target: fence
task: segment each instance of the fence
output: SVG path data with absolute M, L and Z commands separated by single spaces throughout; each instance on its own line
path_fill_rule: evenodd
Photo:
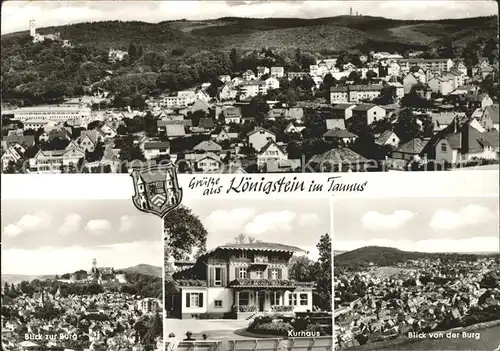
M 313 351 L 332 351 L 333 347 L 333 339 L 330 337 L 301 337 L 297 338 L 281 339 L 276 338 L 270 339 L 252 339 L 228 340 L 228 348 L 223 347 L 223 341 L 182 341 L 172 350 L 179 351 L 221 351 L 225 350 L 230 351 Z M 169 342 L 166 342 L 166 350 L 168 350 Z

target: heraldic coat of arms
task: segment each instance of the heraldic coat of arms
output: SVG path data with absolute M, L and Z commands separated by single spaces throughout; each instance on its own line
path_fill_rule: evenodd
M 177 177 L 176 166 L 171 162 L 165 165 L 150 167 L 146 169 L 138 171 L 134 170 L 131 175 L 134 183 L 135 194 L 132 198 L 134 205 L 142 212 L 154 214 L 162 218 L 181 203 L 182 197 L 182 190 L 179 185 Z

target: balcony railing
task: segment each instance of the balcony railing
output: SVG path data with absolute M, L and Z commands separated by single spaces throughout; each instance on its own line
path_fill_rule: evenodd
M 269 262 L 269 258 L 265 256 L 254 256 L 252 263 L 255 264 L 268 264 Z
M 182 286 L 203 287 L 205 287 L 207 286 L 207 282 L 206 280 L 190 279 L 184 279 L 182 280 L 176 280 L 177 285 Z
M 306 287 L 310 288 L 314 287 L 315 283 L 313 282 L 302 282 L 293 280 L 273 279 L 236 279 L 230 282 L 229 286 L 234 287 L 272 287 L 291 288 Z

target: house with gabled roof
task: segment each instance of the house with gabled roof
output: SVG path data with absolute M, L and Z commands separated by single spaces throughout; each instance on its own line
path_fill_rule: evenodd
M 238 139 L 238 133 L 233 132 L 229 132 L 224 129 L 221 129 L 219 133 L 215 134 L 212 134 L 211 138 L 215 140 L 215 142 L 220 143 L 227 140 L 228 141 L 234 140 Z
M 300 134 L 306 127 L 303 125 L 299 125 L 295 124 L 292 122 L 291 122 L 285 127 L 284 132 L 286 134 L 291 134 L 296 133 Z
M 174 316 L 184 319 L 197 318 L 204 316 L 219 318 L 247 319 L 259 313 L 278 311 L 288 308 L 293 312 L 304 312 L 312 310 L 312 299 L 314 288 L 314 283 L 290 280 L 288 269 L 291 257 L 297 252 L 305 252 L 300 248 L 287 245 L 274 243 L 259 242 L 250 244 L 228 244 L 219 246 L 200 256 L 192 267 L 172 274 L 174 279 L 179 287 L 167 306 Z
M 400 140 L 396 134 L 393 131 L 389 130 L 385 130 L 380 136 L 376 138 L 375 143 L 376 144 L 380 146 L 384 146 L 389 145 L 393 147 L 397 147 L 399 144 Z
M 2 169 L 3 171 L 8 167 L 9 163 L 15 163 L 21 160 L 21 155 L 17 149 L 13 146 L 8 147 L 1 156 Z
M 203 151 L 218 154 L 222 151 L 222 147 L 218 144 L 210 140 L 205 140 L 193 147 L 193 150 L 198 151 Z
M 230 106 L 221 111 L 224 118 L 224 122 L 227 124 L 231 123 L 240 124 L 241 124 L 242 114 L 241 109 L 242 108 L 233 106 Z
M 101 134 L 99 130 L 95 129 L 93 130 L 85 130 L 81 132 L 80 136 L 77 140 L 78 145 L 85 151 L 89 152 L 93 152 L 98 142 L 103 142 L 105 137 L 103 134 Z
M 280 147 L 275 141 L 271 139 L 264 145 L 257 155 L 257 165 L 259 169 L 264 168 L 268 161 L 280 161 L 287 160 L 288 158 L 287 152 Z
M 345 120 L 343 119 L 326 119 L 325 121 L 327 130 L 336 129 L 340 129 L 345 130 L 346 128 Z
M 348 131 L 344 129 L 331 129 L 329 130 L 323 134 L 323 138 L 327 141 L 332 141 L 341 142 L 345 144 L 346 145 L 353 143 L 358 137 L 357 135 Z
M 238 89 L 231 83 L 225 83 L 225 84 L 218 88 L 218 96 L 220 100 L 230 100 L 235 99 L 238 93 Z
M 434 125 L 434 132 L 437 132 L 442 130 L 449 126 L 455 119 L 457 116 L 457 114 L 453 112 L 439 112 L 435 113 L 431 113 L 431 117 Z
M 39 150 L 35 156 L 29 160 L 30 166 L 30 171 L 36 173 L 60 173 L 63 167 L 69 167 L 70 165 L 77 166 L 81 160 L 85 158 L 85 151 L 79 147 L 76 142 L 71 141 L 64 150 Z
M 362 121 L 367 125 L 371 125 L 374 122 L 379 121 L 385 118 L 387 113 L 383 107 L 373 104 L 360 104 L 353 108 L 352 111 L 353 117 Z
M 356 106 L 355 104 L 345 103 L 341 103 L 333 106 L 331 110 L 332 110 L 332 118 L 335 119 L 342 119 L 347 120 L 352 117 L 352 111 Z
M 309 160 L 309 164 L 316 170 L 322 172 L 363 172 L 368 162 L 368 160 L 347 147 L 341 148 L 333 148 L 321 154 L 315 155 Z
M 424 151 L 427 158 L 441 164 L 445 162 L 453 165 L 469 161 L 475 158 L 482 159 L 498 160 L 499 142 L 500 136 L 498 130 L 486 131 L 481 128 L 474 127 L 474 123 L 478 121 L 472 120 L 457 121 L 433 137 Z
M 397 148 L 393 150 L 391 157 L 396 160 L 413 161 L 415 157 L 419 157 L 427 143 L 428 142 L 419 138 L 415 138 L 407 142 L 400 144 Z
M 261 127 L 257 127 L 255 128 L 247 134 L 247 141 L 248 145 L 254 149 L 254 150 L 259 151 L 271 140 L 276 141 L 276 135 L 268 130 Z
M 495 105 L 488 106 L 485 108 L 480 120 L 481 126 L 482 124 L 485 129 L 489 130 L 491 129 L 500 130 L 499 125 L 499 105 L 497 104 L 493 104 Z
M 208 153 L 201 155 L 196 159 L 195 164 L 195 169 L 204 173 L 217 172 L 221 170 L 223 164 L 220 156 L 217 155 L 212 153 Z
M 162 141 L 146 140 L 141 144 L 141 148 L 143 152 L 146 159 L 147 160 L 155 159 L 156 158 L 161 155 L 169 155 L 170 153 L 170 142 L 166 141 Z
M 493 101 L 487 93 L 480 93 L 476 94 L 469 94 L 465 96 L 465 98 L 468 103 L 468 107 L 471 108 L 480 108 L 484 110 L 486 107 L 491 106 L 493 105 Z
M 115 138 L 117 134 L 117 131 L 115 127 L 114 127 L 109 123 L 104 123 L 99 129 L 100 134 L 103 135 L 105 140 L 109 140 Z
M 223 164 L 221 156 L 218 155 L 211 152 L 197 152 L 193 152 L 187 153 L 185 155 L 184 161 L 188 163 L 191 169 L 200 172 L 208 173 L 211 172 L 221 172 Z
M 433 76 L 428 80 L 428 84 L 432 92 L 441 94 L 442 95 L 447 95 L 451 93 L 454 89 L 454 81 L 452 77 L 448 76 Z

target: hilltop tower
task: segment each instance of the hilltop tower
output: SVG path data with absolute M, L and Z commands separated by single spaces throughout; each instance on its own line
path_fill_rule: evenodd
M 29 25 L 30 35 L 31 37 L 35 37 L 36 33 L 36 27 L 35 20 L 33 19 L 29 21 Z
M 93 258 L 92 261 L 92 267 L 94 271 L 97 267 L 97 263 L 96 258 Z
M 353 14 L 353 10 L 351 6 L 350 11 L 350 16 L 354 15 Z

